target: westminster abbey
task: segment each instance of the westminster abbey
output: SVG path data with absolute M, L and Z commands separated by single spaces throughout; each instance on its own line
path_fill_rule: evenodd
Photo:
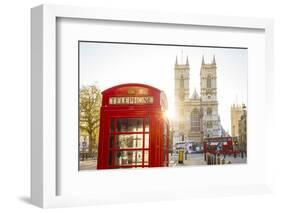
M 211 63 L 205 63 L 204 56 L 202 58 L 200 73 L 200 96 L 196 90 L 191 92 L 189 87 L 190 77 L 190 64 L 187 56 L 185 63 L 178 63 L 177 57 L 175 64 L 174 70 L 175 90 L 175 112 L 174 135 L 174 142 L 191 141 L 202 143 L 204 137 L 217 137 L 223 135 L 223 130 L 221 126 L 220 119 L 218 112 L 217 89 L 217 67 L 215 57 L 215 55 Z

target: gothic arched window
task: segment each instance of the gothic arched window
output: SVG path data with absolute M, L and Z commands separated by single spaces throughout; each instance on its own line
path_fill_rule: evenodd
M 212 84 L 211 86 L 211 82 L 212 80 L 210 74 L 207 78 L 207 88 L 211 88 Z
M 191 113 L 191 131 L 200 131 L 200 113 L 198 109 L 194 109 Z

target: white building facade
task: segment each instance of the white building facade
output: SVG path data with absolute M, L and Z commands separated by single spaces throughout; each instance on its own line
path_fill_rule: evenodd
M 190 65 L 187 57 L 185 64 L 179 64 L 176 58 L 174 71 L 175 85 L 175 109 L 174 132 L 174 143 L 185 141 L 192 141 L 201 143 L 205 137 L 218 137 L 223 134 L 218 111 L 217 90 L 217 68 L 214 56 L 211 63 L 205 63 L 203 56 L 202 59 L 200 74 L 200 96 L 195 89 L 190 97 L 189 83 L 190 79 Z

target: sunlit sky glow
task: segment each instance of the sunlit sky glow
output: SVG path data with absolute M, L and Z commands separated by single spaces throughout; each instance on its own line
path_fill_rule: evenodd
M 102 91 L 115 85 L 125 83 L 139 83 L 148 84 L 160 89 L 166 93 L 168 100 L 169 114 L 174 115 L 174 67 L 176 55 L 179 63 L 185 63 L 187 54 L 188 55 L 190 67 L 190 94 L 191 96 L 195 88 L 200 93 L 200 71 L 202 56 L 203 54 L 205 58 L 205 63 L 211 63 L 214 54 L 216 58 L 217 68 L 217 94 L 219 105 L 219 113 L 224 130 L 230 131 L 230 106 L 234 103 L 243 103 L 247 104 L 247 49 L 219 48 L 176 46 L 154 45 L 121 44 L 104 43 L 84 42 L 80 42 L 80 87 L 90 85 L 97 84 Z

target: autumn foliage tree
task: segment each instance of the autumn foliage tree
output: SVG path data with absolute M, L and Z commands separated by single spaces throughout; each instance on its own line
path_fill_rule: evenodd
M 101 100 L 102 98 L 100 90 L 95 86 L 87 86 L 80 88 L 80 132 L 83 131 L 87 132 L 87 133 L 89 137 L 89 145 L 88 150 L 89 154 L 92 154 L 93 148 L 97 146 L 97 141 L 93 141 L 95 139 L 99 129 L 100 113 Z

